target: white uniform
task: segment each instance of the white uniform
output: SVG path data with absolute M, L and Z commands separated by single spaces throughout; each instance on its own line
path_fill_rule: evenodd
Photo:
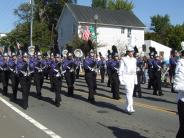
M 126 95 L 126 105 L 125 110 L 129 112 L 134 112 L 133 103 L 133 97 L 134 85 L 137 84 L 136 66 L 136 59 L 133 57 L 125 56 L 127 57 L 123 57 L 121 60 L 119 72 L 119 78 L 121 85 L 125 85 Z
M 183 84 L 184 80 L 184 60 L 183 58 L 179 60 L 176 67 L 175 74 L 174 82 L 173 87 L 176 92 L 178 92 L 177 100 L 182 100 L 180 101 L 184 102 L 184 82 Z

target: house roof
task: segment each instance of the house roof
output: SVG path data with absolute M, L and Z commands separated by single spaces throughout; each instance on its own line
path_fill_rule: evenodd
M 129 11 L 121 10 L 112 11 L 107 9 L 95 8 L 85 6 L 70 4 L 65 5 L 70 9 L 72 13 L 78 22 L 83 23 L 94 23 L 94 15 L 98 14 L 98 18 L 97 23 L 100 24 L 108 25 L 119 26 L 133 27 L 140 28 L 145 28 L 145 26 L 139 19 L 139 18 L 134 15 L 133 12 Z

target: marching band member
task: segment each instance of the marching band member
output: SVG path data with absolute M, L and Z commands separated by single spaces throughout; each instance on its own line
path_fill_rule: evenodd
M 155 58 L 153 61 L 153 76 L 154 84 L 153 91 L 153 95 L 157 95 L 162 96 L 163 94 L 161 88 L 161 74 L 162 64 L 160 60 L 158 55 L 156 53 Z M 158 90 L 159 93 L 157 93 Z
M 48 72 L 50 80 L 50 86 L 51 86 L 50 90 L 53 91 L 54 91 L 53 80 L 54 78 L 52 77 L 54 77 L 51 70 L 51 66 L 55 61 L 53 50 L 52 52 L 51 50 L 50 57 L 47 61 L 47 68 L 46 69 L 50 72 Z
M 137 97 L 137 94 L 135 93 L 138 93 L 138 97 L 141 98 L 142 97 L 141 86 L 141 81 L 143 73 L 143 68 L 144 64 L 142 58 L 141 57 L 137 57 L 136 60 L 137 71 L 136 69 L 137 73 L 137 83 L 134 87 L 134 92 L 133 96 L 136 97 Z
M 19 77 L 17 67 L 17 63 L 19 62 L 18 60 L 20 59 L 18 59 L 13 47 L 12 46 L 11 54 L 11 58 L 9 60 L 8 64 L 10 71 L 10 79 L 12 84 L 12 88 L 13 94 L 11 98 L 12 101 L 16 101 L 17 97 L 17 93 L 19 82 Z
M 0 62 L 1 77 L 2 82 L 3 86 L 3 95 L 7 95 L 8 93 L 7 94 L 8 90 L 8 87 L 9 73 L 8 63 L 9 57 L 7 52 L 6 51 L 3 55 L 3 57 L 1 61 Z
M 111 81 L 111 73 L 110 66 L 112 59 L 112 57 L 110 53 L 108 55 L 108 60 L 106 61 L 107 73 L 108 78 L 107 87 L 110 87 Z
M 89 57 L 86 57 L 84 60 L 84 64 L 83 62 L 85 73 L 85 79 L 88 86 L 89 92 L 88 100 L 92 103 L 95 103 L 95 97 L 94 97 L 96 89 L 96 75 L 97 75 L 95 70 L 97 69 L 95 68 L 97 63 L 95 57 L 94 51 L 91 48 L 89 55 Z
M 42 97 L 41 90 L 43 85 L 44 79 L 44 71 L 46 67 L 46 63 L 45 60 L 42 59 L 42 55 L 40 51 L 36 51 L 36 56 L 34 62 L 35 66 L 34 67 L 34 79 L 36 87 L 37 95 L 38 99 L 41 99 Z
M 79 74 L 81 67 L 81 62 L 80 58 L 76 57 L 75 59 L 76 71 L 76 79 L 79 79 Z
M 118 72 L 119 74 L 119 69 L 120 65 L 118 64 L 120 64 L 118 58 L 118 53 L 115 53 L 113 56 L 113 60 L 112 60 L 110 65 L 111 75 L 111 91 L 113 95 L 113 99 L 119 100 L 120 99 L 119 92 L 119 79 L 118 74 L 119 76 Z
M 68 51 L 66 59 L 63 60 L 63 69 L 65 72 L 64 74 L 65 78 L 68 88 L 68 96 L 73 96 L 74 85 L 73 87 L 75 80 L 75 67 L 76 69 L 75 61 L 73 59 L 73 55 L 70 51 L 69 53 Z
M 2 60 L 1 59 L 0 64 L 1 76 L 3 88 L 3 95 L 7 95 L 8 88 L 9 74 L 8 62 L 9 58 L 7 51 L 7 49 L 5 49 Z
M 149 78 L 148 85 L 148 89 L 152 89 L 150 88 L 155 86 L 154 85 L 153 83 L 154 81 L 153 74 L 154 76 L 153 71 L 153 67 L 154 55 L 158 53 L 156 52 L 155 48 L 150 47 L 149 50 L 150 48 L 150 54 L 149 52 L 150 60 L 149 58 L 147 65 L 148 63 L 148 74 Z
M 18 62 L 17 67 L 19 74 L 20 83 L 22 90 L 23 106 L 24 109 L 27 109 L 28 107 L 28 98 L 30 90 L 31 84 L 31 78 L 34 72 L 34 64 L 33 62 L 29 60 L 29 56 L 27 52 L 27 50 L 26 50 L 23 52 L 22 61 Z
M 100 52 L 99 51 L 100 59 L 97 64 L 97 65 L 100 70 L 101 79 L 101 83 L 104 83 L 105 70 L 106 66 L 106 62 L 104 58 Z
M 131 47 L 129 47 L 127 51 L 127 56 L 122 58 L 121 60 L 119 72 L 119 79 L 121 84 L 124 85 L 125 85 L 126 97 L 126 104 L 125 111 L 129 114 L 131 114 L 136 111 L 134 110 L 133 105 L 133 95 L 134 85 L 137 84 L 136 67 L 136 60 L 133 56 L 134 49 Z
M 55 53 L 54 56 L 54 61 L 51 62 L 51 65 L 50 76 L 52 80 L 50 81 L 52 81 L 51 84 L 52 82 L 51 86 L 52 86 L 55 93 L 55 103 L 56 107 L 59 107 L 60 106 L 61 98 L 61 94 L 60 96 L 61 91 L 62 77 L 62 68 L 61 55 L 59 53 Z
M 171 53 L 171 55 L 169 59 L 169 66 L 170 64 L 169 69 L 169 73 L 171 88 L 171 92 L 174 92 L 173 85 L 173 81 L 175 73 L 176 63 L 177 65 L 177 60 L 175 56 L 175 50 L 172 50 Z

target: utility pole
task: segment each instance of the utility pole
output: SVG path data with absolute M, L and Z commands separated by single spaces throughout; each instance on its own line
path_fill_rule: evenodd
M 30 29 L 30 46 L 33 46 L 33 40 L 32 42 L 33 32 L 33 8 L 34 0 L 30 0 L 31 10 L 31 16 Z

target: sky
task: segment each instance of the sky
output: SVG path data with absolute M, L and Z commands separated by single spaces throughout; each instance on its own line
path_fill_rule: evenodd
M 133 10 L 135 15 L 148 27 L 150 26 L 150 17 L 158 14 L 163 16 L 166 14 L 168 14 L 170 16 L 171 24 L 175 25 L 178 24 L 183 24 L 184 22 L 184 0 L 129 0 L 133 2 L 135 7 L 134 8 Z M 0 33 L 7 33 L 11 31 L 15 26 L 16 21 L 18 20 L 16 16 L 13 14 L 14 8 L 15 10 L 18 6 L 19 5 L 24 2 L 29 2 L 29 0 L 0 0 L 1 4 L 0 5 Z M 91 6 L 91 0 L 78 0 L 78 4 L 81 5 Z

